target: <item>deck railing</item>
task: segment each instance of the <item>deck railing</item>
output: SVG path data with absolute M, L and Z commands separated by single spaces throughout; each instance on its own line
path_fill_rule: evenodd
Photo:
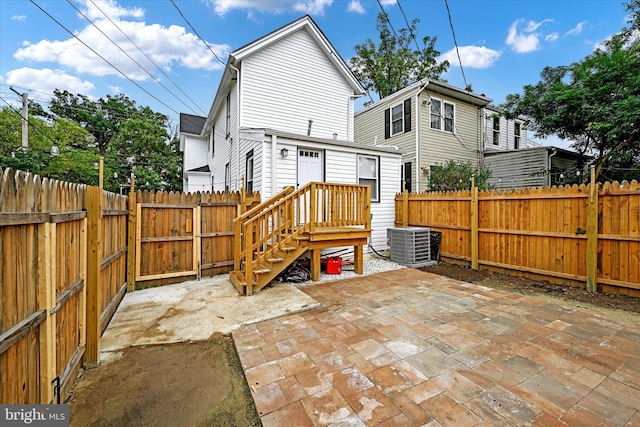
M 248 282 L 255 272 L 254 267 L 275 257 L 275 253 L 282 251 L 286 252 L 304 233 L 313 233 L 320 227 L 361 227 L 369 230 L 371 224 L 370 205 L 370 187 L 358 185 L 310 182 L 294 192 L 284 191 L 273 197 L 236 220 L 235 229 L 236 255 L 234 259 L 234 270 L 243 270 Z

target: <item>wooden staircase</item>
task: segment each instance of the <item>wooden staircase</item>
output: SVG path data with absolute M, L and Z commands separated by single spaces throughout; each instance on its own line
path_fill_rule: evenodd
M 354 263 L 356 272 L 362 273 L 362 247 L 370 236 L 370 188 L 366 186 L 311 182 L 295 191 L 290 186 L 234 220 L 234 269 L 230 274 L 231 281 L 241 295 L 249 295 L 265 287 L 293 262 L 310 249 L 312 256 L 311 271 L 313 280 L 318 280 L 320 269 L 320 250 L 327 247 L 354 246 Z

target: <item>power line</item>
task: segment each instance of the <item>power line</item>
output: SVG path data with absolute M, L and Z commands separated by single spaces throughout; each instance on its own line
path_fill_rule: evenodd
M 58 24 L 62 28 L 97 56 L 109 65 L 124 77 L 141 90 L 150 96 L 164 106 L 176 114 L 180 114 L 176 110 L 169 106 L 129 77 L 123 72 L 105 58 L 92 48 L 66 27 L 35 2 L 35 0 L 29 0 L 33 4 L 52 20 Z
M 141 52 L 156 68 L 160 72 L 190 101 L 206 116 L 206 112 L 183 90 L 177 85 L 166 72 L 154 62 L 152 58 L 147 55 L 116 23 L 92 0 L 90 0 L 93 5 L 119 30 L 121 34 Z
M 186 107 L 195 113 L 195 110 L 189 106 L 180 98 L 176 95 L 168 88 L 158 79 L 154 76 L 143 66 L 130 55 L 103 31 L 91 20 L 69 0 L 66 0 L 68 4 L 72 6 L 77 12 L 104 36 L 115 46 L 130 59 L 141 69 L 150 77 L 157 83 L 166 90 L 180 102 Z
M 415 44 L 418 51 L 420 51 L 420 47 L 419 46 L 415 35 L 412 30 L 406 15 L 400 3 L 400 0 L 396 0 L 396 2 L 403 16 L 411 37 L 412 38 L 413 38 Z
M 178 12 L 189 26 L 197 37 L 200 39 L 213 55 L 224 67 L 226 65 L 218 56 L 212 49 L 208 43 L 202 38 L 182 12 L 173 0 L 171 0 L 171 2 Z
M 470 92 L 468 83 L 467 82 L 461 59 L 457 42 L 454 27 L 451 16 L 450 9 L 448 4 L 448 0 L 444 0 L 448 16 L 448 18 L 453 38 L 455 48 L 461 71 L 463 79 L 465 86 L 465 91 Z

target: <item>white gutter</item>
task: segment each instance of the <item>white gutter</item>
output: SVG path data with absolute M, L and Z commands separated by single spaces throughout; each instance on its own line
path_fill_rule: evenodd
M 236 171 L 236 190 L 240 190 L 239 185 L 240 155 L 240 149 L 239 144 L 240 140 L 239 136 L 240 122 L 240 91 L 241 87 L 240 74 L 240 70 L 233 65 L 229 59 L 229 65 L 236 73 L 237 88 L 236 91 L 236 107 L 237 111 L 236 120 L 236 126 L 237 130 L 236 135 L 236 154 L 237 158 Z

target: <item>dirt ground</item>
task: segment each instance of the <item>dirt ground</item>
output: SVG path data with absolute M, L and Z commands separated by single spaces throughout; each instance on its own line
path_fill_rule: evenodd
M 204 426 L 245 427 L 261 425 L 251 394 L 246 382 L 232 339 L 221 334 L 203 342 L 141 346 L 126 349 L 120 359 L 85 372 L 77 383 L 75 389 L 69 397 L 71 426 Z
M 419 269 L 463 281 L 537 297 L 562 305 L 578 308 L 621 321 L 640 325 L 640 298 L 630 297 L 622 295 L 614 295 L 598 293 L 591 293 L 581 288 L 551 284 L 547 282 L 540 282 L 518 277 L 495 273 L 487 270 L 473 270 L 467 267 L 455 264 L 441 263 Z
M 232 426 L 245 427 L 261 425 L 251 394 L 231 338 L 219 334 L 204 342 L 163 345 L 138 346 L 124 350 L 122 358 L 84 373 L 68 399 L 70 404 L 71 426 Z M 537 297 L 563 305 L 575 307 L 624 322 L 640 325 L 640 298 L 589 293 L 581 289 L 555 285 L 490 272 L 485 270 L 477 271 L 459 265 L 441 264 L 420 269 L 460 280 Z

